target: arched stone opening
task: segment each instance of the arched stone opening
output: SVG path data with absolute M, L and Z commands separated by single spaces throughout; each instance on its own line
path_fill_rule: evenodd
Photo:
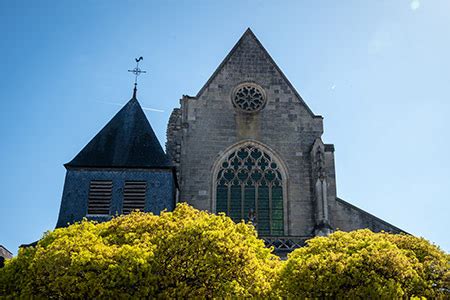
M 224 212 L 236 222 L 243 220 L 252 222 L 261 236 L 283 236 L 288 233 L 287 198 L 287 169 L 277 155 L 266 146 L 254 141 L 247 141 L 231 147 L 218 158 L 213 169 L 213 199 L 212 208 L 215 213 Z

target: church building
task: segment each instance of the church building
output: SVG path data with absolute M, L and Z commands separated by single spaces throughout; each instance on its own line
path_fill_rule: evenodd
M 177 201 L 186 202 L 197 208 L 215 213 L 223 212 L 236 221 L 251 221 L 266 244 L 275 246 L 278 251 L 289 251 L 304 244 L 306 239 L 319 235 L 326 235 L 337 229 L 349 231 L 366 227 L 374 231 L 402 232 L 402 230 L 337 197 L 334 158 L 334 145 L 324 143 L 321 138 L 323 131 L 323 117 L 313 113 L 250 29 L 247 30 L 195 97 L 184 95 L 180 101 L 180 107 L 173 110 L 168 123 L 166 149 L 164 153 L 135 96 L 125 106 L 73 160 L 66 165 L 67 171 L 58 227 L 80 220 L 84 217 L 105 221 L 117 213 L 127 213 L 134 209 L 158 213 L 163 209 L 173 209 Z

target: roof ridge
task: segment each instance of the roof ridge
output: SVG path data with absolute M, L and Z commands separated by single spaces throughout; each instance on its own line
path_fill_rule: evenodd
M 255 40 L 258 45 L 262 50 L 279 73 L 280 75 L 285 81 L 289 87 L 304 106 L 309 113 L 314 117 L 321 117 L 313 113 L 313 112 L 303 99 L 289 80 L 259 40 L 251 29 L 252 28 L 248 27 L 240 38 L 229 52 L 222 61 L 207 81 L 202 87 L 196 95 L 196 99 L 200 96 L 214 79 L 223 67 L 228 61 L 239 47 L 243 41 L 245 37 L 249 36 Z
M 109 121 L 83 148 L 72 160 L 64 165 L 66 167 L 113 167 L 134 168 L 138 167 L 147 168 L 162 168 L 171 167 L 172 165 L 155 134 L 152 127 L 136 97 L 132 97 Z
M 245 36 L 250 34 L 251 35 L 256 38 L 256 37 L 249 27 L 246 30 L 232 48 L 212 74 L 196 95 L 197 98 L 203 93 L 206 88 L 212 81 L 223 67 L 229 59 L 234 53 L 240 45 L 244 39 Z
M 367 215 L 383 224 L 393 228 L 399 231 L 404 233 L 409 234 L 409 233 L 398 227 L 378 217 L 371 213 L 370 213 L 363 209 L 344 200 L 342 198 L 336 197 L 335 199 L 339 202 L 345 205 L 349 206 L 354 209 L 355 209 L 360 212 Z

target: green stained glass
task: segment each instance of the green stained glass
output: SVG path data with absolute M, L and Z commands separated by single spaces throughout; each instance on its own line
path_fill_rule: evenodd
M 284 234 L 284 230 L 280 230 L 276 231 L 272 230 L 271 235 L 274 236 L 283 236 Z
M 260 186 L 258 189 L 258 209 L 257 213 L 258 219 L 258 230 L 259 230 L 261 234 L 268 234 L 267 230 L 268 231 L 270 231 L 270 227 L 269 226 L 270 222 L 269 205 L 269 187 L 265 186 Z
M 232 165 L 234 169 L 237 170 L 239 169 L 240 163 L 238 158 L 236 156 L 231 162 L 231 167 Z
M 216 196 L 216 208 L 217 212 L 226 212 L 234 221 L 238 222 L 242 219 L 255 223 L 258 231 L 260 235 L 283 235 L 284 231 L 283 193 L 282 182 L 283 179 L 279 170 L 279 165 L 272 160 L 271 156 L 252 145 L 248 145 L 240 148 L 231 154 L 220 164 L 221 168 L 218 172 L 216 177 L 217 181 Z M 231 185 L 230 189 L 227 185 Z
M 283 202 L 283 191 L 281 186 L 276 186 L 272 188 L 272 213 L 271 234 L 274 235 L 278 235 L 282 234 L 284 228 L 284 224 L 283 219 L 284 221 Z
M 272 190 L 272 208 L 273 210 L 280 209 L 282 210 L 283 206 L 283 196 L 282 187 L 273 187 Z
M 283 210 L 279 210 L 279 209 L 276 210 L 272 209 L 272 219 L 282 220 L 283 218 Z
M 251 170 L 255 165 L 255 162 L 253 160 L 249 159 L 245 160 L 244 164 L 247 169 L 247 170 Z
M 247 220 L 252 217 L 252 212 L 254 215 L 255 209 L 255 187 L 253 186 L 246 186 L 244 189 L 244 213 L 248 214 L 244 217 L 248 218 L 245 220 Z
M 230 209 L 229 216 L 233 218 L 234 219 L 240 220 L 242 218 L 241 211 L 241 186 L 239 186 L 233 185 L 232 187 L 231 185 Z
M 265 178 L 269 181 L 273 181 L 275 178 L 275 173 L 272 171 L 268 171 L 265 176 Z
M 233 170 L 229 169 L 224 172 L 224 176 L 223 176 L 225 180 L 230 181 L 233 179 L 235 174 L 234 174 Z
M 225 186 L 219 186 L 217 187 L 216 208 L 217 212 L 223 212 L 227 213 L 227 206 L 228 188 Z
M 242 149 L 237 152 L 237 156 L 242 159 L 245 159 L 248 155 L 247 151 L 244 149 Z
M 282 220 L 272 220 L 272 230 L 282 230 L 283 228 L 283 224 Z
M 251 176 L 252 180 L 257 181 L 258 181 L 262 178 L 262 174 L 259 172 L 253 172 L 253 174 Z
M 262 223 L 260 220 L 257 225 L 258 231 L 261 235 L 269 235 L 270 233 L 269 223 L 267 222 Z
M 244 182 L 248 177 L 248 171 L 244 169 L 243 169 L 239 171 L 238 175 L 238 179 L 242 182 Z
M 260 166 L 261 170 L 263 170 L 263 171 L 267 168 L 268 164 L 267 160 L 266 160 L 263 158 L 261 158 L 258 165 Z
M 253 149 L 251 152 L 251 154 L 252 158 L 257 159 L 261 157 L 262 155 L 261 151 L 260 151 L 257 149 Z

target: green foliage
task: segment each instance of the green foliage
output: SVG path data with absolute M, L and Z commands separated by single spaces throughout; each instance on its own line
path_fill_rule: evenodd
M 389 299 L 405 297 L 419 297 L 442 298 L 448 296 L 449 280 L 449 256 L 426 240 L 407 235 L 396 235 L 384 233 L 374 233 L 369 230 L 359 230 L 348 233 L 342 232 L 336 232 L 327 237 L 317 237 L 308 241 L 307 246 L 296 250 L 290 254 L 280 273 L 280 281 L 278 285 L 282 295 L 292 298 L 385 298 Z
M 242 297 L 269 297 L 280 265 L 279 259 L 271 253 L 257 237 L 253 226 L 243 223 L 236 224 L 223 214 L 218 216 L 197 210 L 182 203 L 172 212 L 163 212 L 160 217 L 146 213 L 135 212 L 129 215 L 115 218 L 111 221 L 98 224 L 86 221 L 47 233 L 37 246 L 20 250 L 17 257 L 7 262 L 6 267 L 0 270 L 0 295 L 9 295 L 15 297 L 78 298 L 116 298 L 141 297 L 177 298 L 194 297 L 223 297 L 231 295 Z
M 174 212 L 163 212 L 160 216 L 137 212 L 102 223 L 84 221 L 46 233 L 35 247 L 20 249 L 18 256 L 6 262 L 5 268 L 0 269 L 0 296 L 31 298 L 228 298 L 254 297 L 259 298 L 367 298 L 371 299 L 412 298 L 449 298 L 449 255 L 425 240 L 408 235 L 397 235 L 360 230 L 348 233 L 336 232 L 327 237 L 317 237 L 309 240 L 307 246 L 296 250 L 283 263 L 264 246 L 263 241 L 258 239 L 253 226 L 242 222 L 237 224 L 223 214 L 216 215 L 194 209 L 186 204 L 179 204 Z

